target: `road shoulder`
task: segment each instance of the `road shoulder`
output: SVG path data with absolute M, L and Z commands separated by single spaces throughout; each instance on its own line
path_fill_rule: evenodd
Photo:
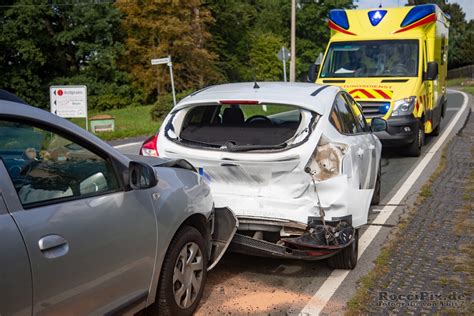
M 375 267 L 369 274 L 361 279 L 357 293 L 348 304 L 348 314 L 389 314 L 396 313 L 407 314 L 436 313 L 447 314 L 474 313 L 471 297 L 474 283 L 474 235 L 472 228 L 474 221 L 473 207 L 474 203 L 474 172 L 472 163 L 474 156 L 474 118 L 472 114 L 465 127 L 445 148 L 440 165 L 426 185 L 422 187 L 415 207 L 405 206 L 405 213 L 396 232 L 391 234 L 391 238 L 375 261 Z

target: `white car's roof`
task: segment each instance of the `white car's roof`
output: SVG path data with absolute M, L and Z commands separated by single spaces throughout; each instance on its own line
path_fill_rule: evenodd
M 308 110 L 323 114 L 329 112 L 335 96 L 340 89 L 339 87 L 306 83 L 265 82 L 257 82 L 259 88 L 254 88 L 254 82 L 247 82 L 245 83 L 234 83 L 211 86 L 196 92 L 188 96 L 178 103 L 174 110 L 178 110 L 190 106 L 198 104 L 207 104 L 227 100 L 233 100 L 237 101 L 248 100 L 256 101 L 264 103 L 271 103 L 296 105 Z

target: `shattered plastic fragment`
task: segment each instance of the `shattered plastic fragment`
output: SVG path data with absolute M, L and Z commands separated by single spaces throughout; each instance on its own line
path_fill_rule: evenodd
M 330 142 L 323 134 L 317 146 L 312 155 L 312 158 L 306 167 L 309 167 L 312 175 L 315 181 L 323 181 L 338 175 L 342 173 L 342 160 L 345 154 L 347 149 L 347 145 L 343 144 Z

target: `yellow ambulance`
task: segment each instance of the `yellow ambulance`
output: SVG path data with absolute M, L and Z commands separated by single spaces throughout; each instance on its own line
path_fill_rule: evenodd
M 408 155 L 419 156 L 426 134 L 438 135 L 440 130 L 440 122 L 446 111 L 446 80 L 449 18 L 437 5 L 432 4 L 414 6 L 357 10 L 346 10 L 338 9 L 330 11 L 328 25 L 331 30 L 331 37 L 323 58 L 310 67 L 309 80 L 322 84 L 338 85 L 346 89 L 361 107 L 364 115 L 368 121 L 375 117 L 385 118 L 388 124 L 387 130 L 377 134 L 385 147 L 404 147 Z

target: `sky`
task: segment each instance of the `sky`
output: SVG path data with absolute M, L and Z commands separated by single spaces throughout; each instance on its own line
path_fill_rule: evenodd
M 405 0 L 354 0 L 354 3 L 360 8 L 374 8 L 378 7 L 381 2 L 383 7 L 392 7 L 403 6 L 408 2 Z M 457 3 L 461 6 L 463 10 L 466 15 L 466 20 L 474 19 L 474 0 L 448 0 L 448 3 Z

